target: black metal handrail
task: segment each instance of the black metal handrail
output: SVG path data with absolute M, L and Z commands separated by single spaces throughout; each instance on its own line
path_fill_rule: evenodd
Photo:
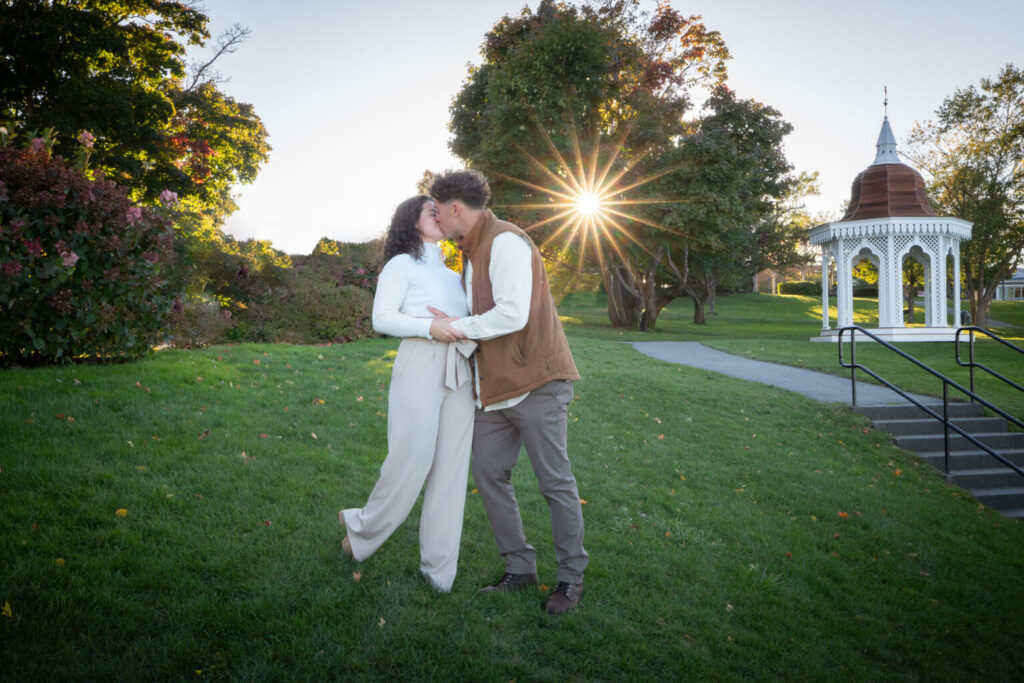
M 955 357 L 958 365 L 969 368 L 970 386 L 971 391 L 975 391 L 975 377 L 974 368 L 976 367 L 983 370 L 1019 391 L 1024 392 L 1024 387 L 986 366 L 974 361 L 974 351 L 975 333 L 979 332 L 1019 353 L 1024 354 L 1023 349 L 1007 341 L 985 328 L 973 326 L 959 328 L 956 332 L 955 341 Z M 962 362 L 960 352 L 960 341 L 961 333 L 966 331 L 970 332 L 969 345 L 969 362 L 966 364 Z
M 942 422 L 944 431 L 944 468 L 947 475 L 950 471 L 949 429 L 951 429 L 1023 477 L 1024 470 L 981 442 L 949 420 L 949 388 L 952 387 L 1020 427 L 1024 429 L 1024 422 L 1000 409 L 963 386 L 860 326 L 847 326 L 838 330 L 838 346 L 839 362 L 842 367 L 851 369 L 852 395 L 852 405 L 856 406 L 856 370 L 860 369 L 932 417 Z M 942 381 L 943 385 L 943 415 L 939 414 L 870 369 L 856 362 L 855 341 L 857 331 L 899 355 Z M 843 354 L 843 333 L 850 331 L 850 364 L 845 362 Z

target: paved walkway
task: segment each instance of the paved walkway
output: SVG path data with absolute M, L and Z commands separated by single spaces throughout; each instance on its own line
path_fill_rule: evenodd
M 698 342 L 630 342 L 632 346 L 642 353 L 661 360 L 688 365 L 737 378 L 775 386 L 824 402 L 839 402 L 851 404 L 851 384 L 848 373 L 845 378 L 816 371 L 749 359 L 709 348 Z M 859 406 L 903 404 L 908 402 L 887 387 L 857 381 L 857 402 Z M 924 403 L 935 403 L 939 399 L 913 394 L 915 399 Z

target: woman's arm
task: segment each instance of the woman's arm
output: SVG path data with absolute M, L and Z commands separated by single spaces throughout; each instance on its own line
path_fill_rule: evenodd
M 379 333 L 397 337 L 416 337 L 431 338 L 429 331 L 432 318 L 419 318 L 404 314 L 400 310 L 411 282 L 411 271 L 414 265 L 409 255 L 399 255 L 389 260 L 382 270 L 378 279 L 373 305 L 372 322 L 374 330 Z

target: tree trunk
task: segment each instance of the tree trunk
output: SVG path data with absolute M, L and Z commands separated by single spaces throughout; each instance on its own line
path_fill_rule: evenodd
M 626 328 L 635 329 L 640 316 L 640 308 L 633 274 L 630 269 L 621 264 L 609 264 L 603 274 L 604 283 L 607 294 L 608 304 L 608 314 L 611 325 L 616 328 Z
M 693 320 L 694 324 L 702 325 L 706 324 L 704 304 L 707 298 L 706 296 L 700 296 L 696 293 L 691 295 L 691 299 L 693 300 L 694 308 L 694 313 Z

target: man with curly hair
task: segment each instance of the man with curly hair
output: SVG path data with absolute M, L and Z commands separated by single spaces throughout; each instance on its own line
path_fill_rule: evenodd
M 499 219 L 486 206 L 491 191 L 485 177 L 474 169 L 449 171 L 435 178 L 430 188 L 442 232 L 457 243 L 465 255 L 463 276 L 471 315 L 456 319 L 434 309 L 443 324 L 480 344 L 475 355 L 477 403 L 472 451 L 472 472 L 506 567 L 502 578 L 478 591 L 485 594 L 537 585 L 536 550 L 527 543 L 510 475 L 524 445 L 549 508 L 558 566 L 557 585 L 544 604 L 545 611 L 558 615 L 576 607 L 581 598 L 583 574 L 589 558 L 583 546 L 584 527 L 579 493 L 567 454 L 567 414 L 573 395 L 572 381 L 580 379 L 552 298 L 539 250 L 520 227 Z

